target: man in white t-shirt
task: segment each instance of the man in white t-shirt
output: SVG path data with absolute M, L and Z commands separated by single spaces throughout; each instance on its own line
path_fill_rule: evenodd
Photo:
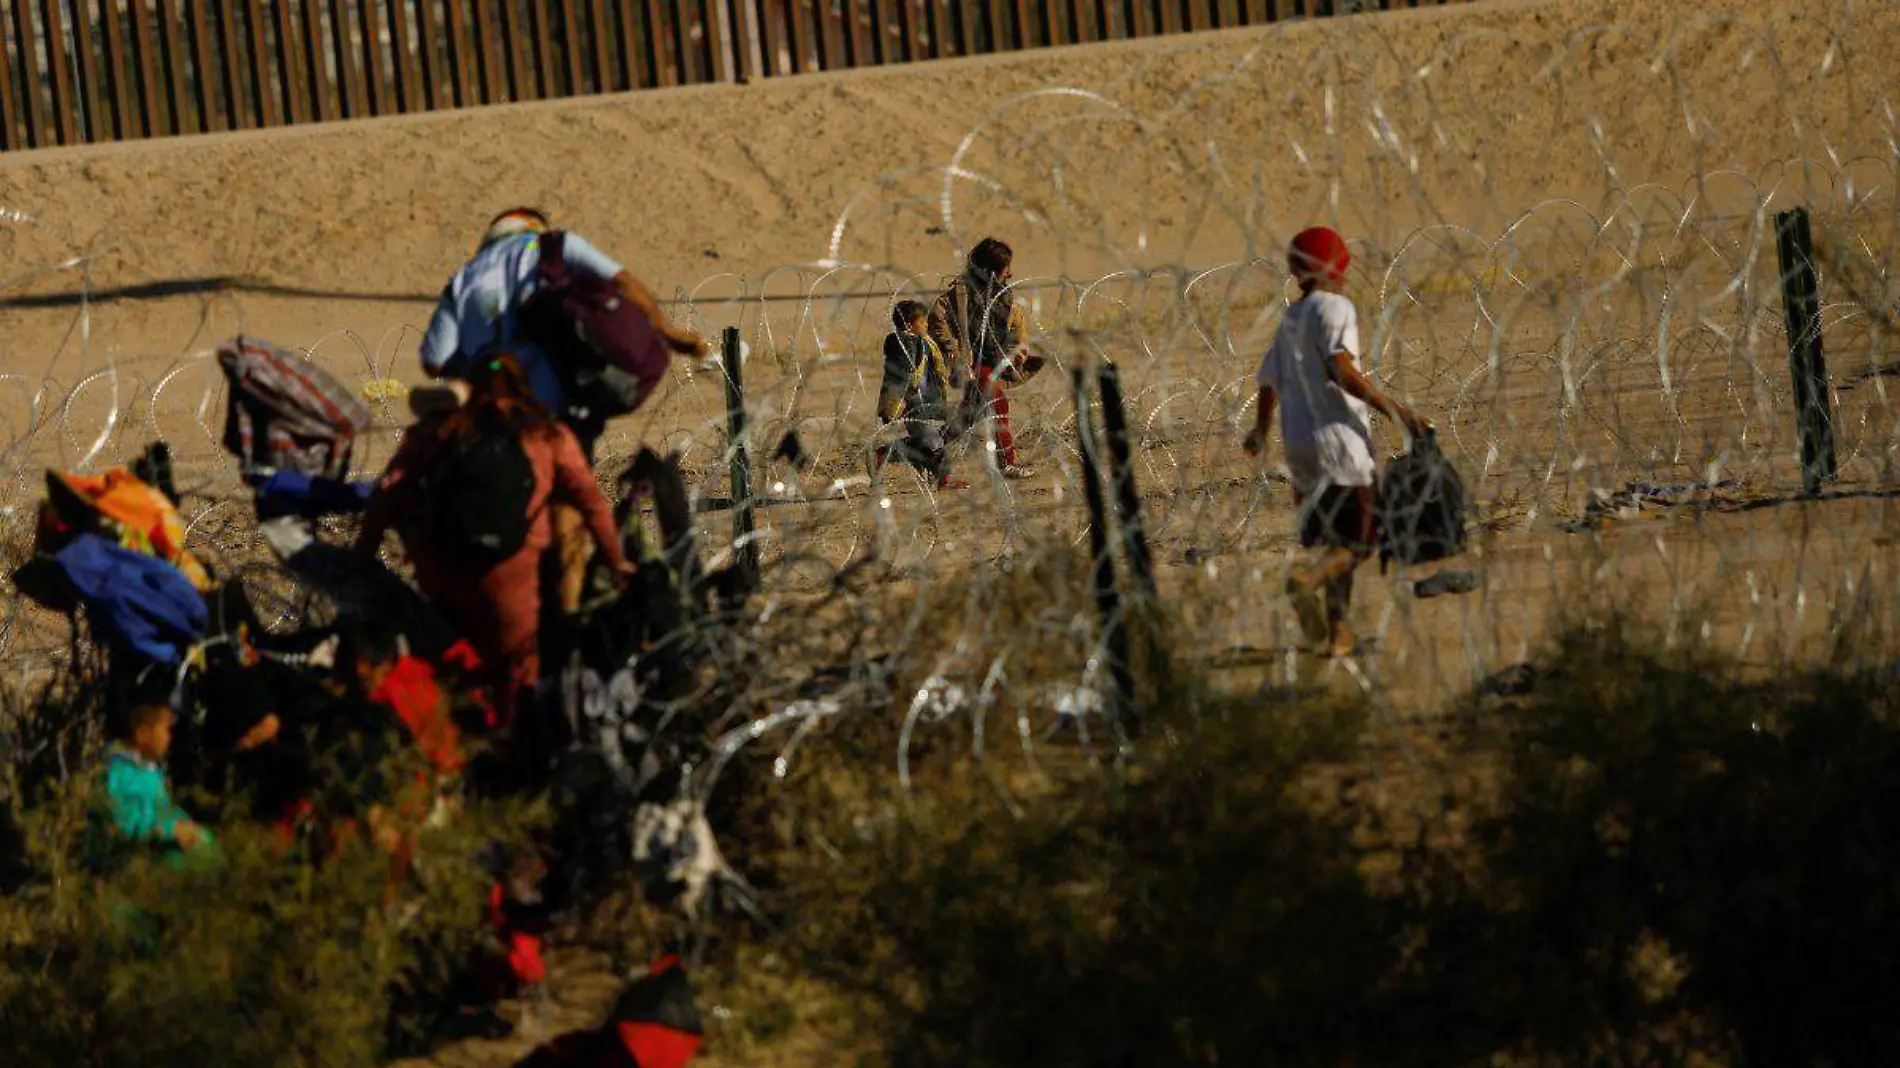
M 1360 370 L 1356 361 L 1361 352 L 1355 307 L 1343 293 L 1350 256 L 1342 237 L 1329 228 L 1315 227 L 1297 234 L 1288 251 L 1289 264 L 1303 295 L 1290 305 L 1258 370 L 1257 423 L 1242 447 L 1255 456 L 1264 448 L 1277 407 L 1281 411 L 1286 463 L 1298 508 L 1301 546 L 1319 551 L 1318 561 L 1288 577 L 1287 589 L 1308 642 L 1329 655 L 1349 655 L 1357 642 L 1345 622 L 1355 568 L 1371 555 L 1376 538 L 1373 488 L 1375 477 L 1368 409 L 1380 411 L 1417 436 L 1429 430 L 1431 424 L 1380 391 Z

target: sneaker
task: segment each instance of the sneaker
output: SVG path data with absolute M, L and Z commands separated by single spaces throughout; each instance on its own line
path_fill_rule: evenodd
M 1286 583 L 1286 592 L 1292 604 L 1308 648 L 1325 648 L 1331 636 L 1331 632 L 1321 591 L 1318 587 L 1304 580 L 1302 576 L 1290 576 Z
M 969 483 L 946 474 L 938 480 L 934 488 L 939 491 L 950 490 L 963 490 L 971 488 Z
M 1014 480 L 1023 480 L 1033 477 L 1034 470 L 1025 466 L 1011 463 L 1002 467 L 1001 474 L 1005 479 Z

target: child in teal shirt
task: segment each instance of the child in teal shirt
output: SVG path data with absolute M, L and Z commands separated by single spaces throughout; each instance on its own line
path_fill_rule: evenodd
M 170 751 L 175 712 L 167 703 L 147 701 L 131 709 L 124 739 L 108 748 L 105 782 L 110 826 L 117 835 L 137 843 L 157 846 L 172 866 L 180 866 L 188 855 L 194 861 L 213 859 L 217 848 L 214 837 L 173 802 L 163 764 Z

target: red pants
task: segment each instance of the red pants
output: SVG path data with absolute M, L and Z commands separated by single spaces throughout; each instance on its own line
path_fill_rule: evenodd
M 988 418 L 994 421 L 996 456 L 999 466 L 1016 466 L 1017 458 L 1014 439 L 1009 418 L 1010 406 L 1003 384 L 991 368 L 979 368 L 977 373 L 975 410 L 971 422 Z
M 481 658 L 483 679 L 490 687 L 492 706 L 504 731 L 513 728 L 518 697 L 538 684 L 541 672 L 539 643 L 542 549 L 526 548 L 485 573 L 471 574 L 459 568 L 426 566 L 418 559 L 417 580 L 424 593 L 450 623 L 464 635 Z

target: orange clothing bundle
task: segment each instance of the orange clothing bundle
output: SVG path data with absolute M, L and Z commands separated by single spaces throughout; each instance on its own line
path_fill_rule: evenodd
M 174 505 L 165 495 L 122 468 L 114 468 L 100 476 L 47 472 L 48 496 L 40 516 L 39 549 L 50 549 L 49 541 L 71 533 L 96 532 L 113 539 L 122 547 L 166 561 L 179 569 L 199 592 L 209 591 L 214 585 L 206 567 L 185 547 L 185 527 Z

